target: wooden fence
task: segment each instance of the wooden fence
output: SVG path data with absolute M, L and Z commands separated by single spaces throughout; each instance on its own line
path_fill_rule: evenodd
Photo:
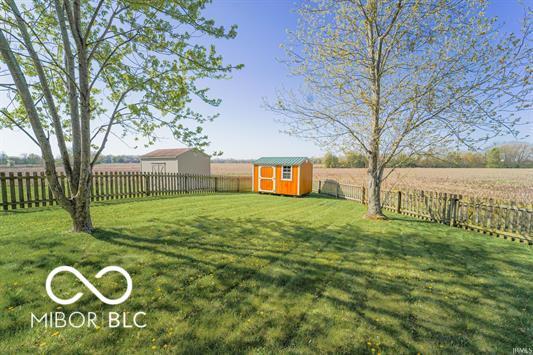
M 383 208 L 394 212 L 448 225 L 472 230 L 533 244 L 532 226 L 533 206 L 513 203 L 502 203 L 487 199 L 477 199 L 455 194 L 425 191 L 382 191 L 382 200 Z M 366 187 L 344 184 L 331 180 L 321 180 L 314 183 L 317 192 L 338 198 L 353 200 L 366 204 L 367 202 Z
M 94 172 L 92 179 L 91 201 L 99 201 L 130 198 L 138 198 L 148 196 L 161 196 L 183 194 L 249 191 L 251 186 L 251 178 L 245 177 L 213 176 L 207 176 L 183 174 L 159 174 L 132 172 Z M 28 208 L 57 205 L 57 201 L 55 200 L 49 187 L 48 182 L 43 172 L 10 173 L 0 172 L 0 209 L 4 211 Z M 64 190 L 71 196 L 67 178 L 64 174 L 60 174 L 59 178 Z

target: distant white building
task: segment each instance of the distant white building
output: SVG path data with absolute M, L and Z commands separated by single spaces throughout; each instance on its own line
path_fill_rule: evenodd
M 146 154 L 140 157 L 141 163 L 141 171 L 145 173 L 177 173 L 203 175 L 210 175 L 210 156 L 198 150 L 191 148 L 177 148 L 175 149 L 159 149 Z

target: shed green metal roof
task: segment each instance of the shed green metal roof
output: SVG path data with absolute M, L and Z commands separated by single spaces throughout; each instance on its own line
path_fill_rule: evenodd
M 305 157 L 261 157 L 253 162 L 253 164 L 260 165 L 300 165 L 309 159 Z

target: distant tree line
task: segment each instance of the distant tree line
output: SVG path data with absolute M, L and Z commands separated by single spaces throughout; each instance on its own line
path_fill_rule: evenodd
M 220 158 L 216 158 L 218 159 L 212 159 L 211 162 L 214 163 L 250 163 L 255 159 L 234 159 L 230 158 L 226 159 Z
M 510 143 L 499 145 L 482 152 L 460 151 L 449 152 L 438 155 L 415 157 L 400 155 L 393 160 L 392 166 L 396 167 L 447 168 L 533 168 L 533 144 L 523 143 Z M 356 152 L 347 152 L 342 155 L 335 155 L 328 151 L 322 158 L 318 157 L 310 158 L 314 164 L 322 164 L 327 168 L 367 168 L 367 161 L 364 155 Z M 0 165 L 8 166 L 23 165 L 43 165 L 44 163 L 41 157 L 36 154 L 24 154 L 20 156 L 8 156 L 5 152 L 0 152 Z M 97 159 L 97 164 L 140 163 L 139 156 L 133 155 L 102 155 Z M 251 163 L 253 159 L 213 159 L 211 163 Z M 57 164 L 60 165 L 60 158 L 57 158 Z
M 4 152 L 0 152 L 0 165 L 6 165 L 10 166 L 21 165 L 44 165 L 44 161 L 39 155 L 31 153 L 32 154 L 23 154 L 19 156 L 9 156 Z M 136 155 L 108 155 L 100 155 L 95 164 L 109 164 L 132 163 L 140 163 L 140 158 Z M 251 163 L 254 159 L 219 159 L 211 159 L 211 163 Z M 62 164 L 60 157 L 56 157 L 56 165 L 61 166 Z M 320 163 L 320 158 L 316 158 Z
M 97 159 L 97 164 L 104 164 L 123 163 L 139 163 L 140 161 L 139 156 L 133 155 L 102 155 Z
M 20 156 L 9 156 L 3 152 L 0 152 L 0 165 L 14 166 L 17 165 L 43 165 L 43 160 L 40 155 L 34 154 L 24 154 Z
M 510 143 L 494 147 L 482 152 L 460 151 L 449 152 L 438 155 L 414 157 L 410 157 L 405 155 L 398 155 L 392 162 L 391 166 L 407 168 L 411 167 L 434 168 L 533 168 L 533 145 L 526 143 Z M 367 167 L 367 162 L 364 155 L 354 152 L 348 152 L 343 155 L 338 156 L 328 152 L 324 156 L 320 162 L 327 168 L 363 168 Z
M 41 156 L 32 153 L 30 154 L 23 154 L 19 156 L 8 156 L 5 152 L 0 152 L 0 165 L 12 166 L 21 165 L 44 165 L 44 162 Z M 136 163 L 140 162 L 139 156 L 133 155 L 100 155 L 97 160 L 96 164 L 128 163 Z M 56 164 L 61 167 L 61 158 L 57 157 L 56 160 Z

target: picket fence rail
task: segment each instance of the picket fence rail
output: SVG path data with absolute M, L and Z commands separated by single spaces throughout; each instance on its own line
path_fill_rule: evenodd
M 398 213 L 438 223 L 447 224 L 451 226 L 474 230 L 482 233 L 489 234 L 533 244 L 532 226 L 533 212 L 533 205 L 519 204 L 511 201 L 503 203 L 489 199 L 473 198 L 455 194 L 417 190 L 402 191 L 397 190 L 393 191 L 382 191 L 381 198 L 383 208 Z M 342 199 L 354 200 L 363 204 L 367 204 L 367 191 L 365 187 L 340 183 L 334 180 L 320 180 L 315 183 L 315 190 L 319 193 Z
M 246 191 L 251 184 L 246 177 L 220 176 L 211 176 L 167 173 L 163 174 L 132 172 L 96 172 L 92 174 L 91 201 L 103 201 L 107 200 L 183 194 L 227 192 L 235 192 Z M 27 208 L 51 206 L 58 204 L 50 189 L 44 172 L 22 173 L 6 172 L 0 172 L 0 209 L 6 211 Z M 62 172 L 59 177 L 62 187 L 70 198 L 71 193 L 66 175 Z

